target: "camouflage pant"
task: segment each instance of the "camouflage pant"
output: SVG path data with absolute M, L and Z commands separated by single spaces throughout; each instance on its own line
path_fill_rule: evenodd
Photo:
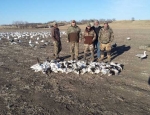
M 103 44 L 101 42 L 100 47 L 101 52 L 102 51 L 106 50 L 107 51 L 111 51 L 111 43 Z
M 101 61 L 104 57 L 104 51 L 108 52 L 107 53 L 108 62 L 109 61 L 111 61 L 111 43 L 103 44 L 101 42 L 100 46 L 101 54 Z
M 56 57 L 58 57 L 60 52 L 62 48 L 61 46 L 61 42 L 55 41 L 53 41 L 54 49 L 54 53 Z
M 88 44 L 84 44 L 84 53 L 88 53 L 87 52 L 89 49 L 92 54 L 94 53 L 94 48 L 93 44 L 89 45 Z
M 78 57 L 79 53 L 79 43 L 75 42 L 71 42 L 70 45 L 70 51 L 71 55 L 75 55 L 75 57 Z

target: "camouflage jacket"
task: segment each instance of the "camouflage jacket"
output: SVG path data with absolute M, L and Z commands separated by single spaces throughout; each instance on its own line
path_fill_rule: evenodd
M 69 27 L 68 27 L 67 31 L 68 39 L 70 42 L 74 41 L 72 42 L 76 41 L 74 42 L 79 42 L 79 38 L 80 40 L 82 36 L 81 29 L 77 26 L 73 26 L 75 27 L 71 26 Z
M 114 34 L 112 29 L 109 27 L 107 28 L 109 29 L 106 29 L 102 28 L 99 33 L 99 39 L 100 43 L 106 44 L 112 42 L 114 38 Z
M 96 38 L 96 34 L 93 28 L 92 28 L 89 30 L 86 28 L 83 35 L 84 43 L 85 44 L 89 44 L 90 45 L 94 42 Z

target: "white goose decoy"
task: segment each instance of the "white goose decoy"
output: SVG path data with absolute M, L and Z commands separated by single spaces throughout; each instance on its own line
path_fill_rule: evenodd
M 147 57 L 146 52 L 145 50 L 144 53 L 145 54 L 138 54 L 136 55 L 137 57 L 142 59 Z
M 33 41 L 29 40 L 29 46 L 34 47 L 36 46 L 31 42 Z
M 129 37 L 125 38 L 128 40 L 131 40 L 131 38 Z

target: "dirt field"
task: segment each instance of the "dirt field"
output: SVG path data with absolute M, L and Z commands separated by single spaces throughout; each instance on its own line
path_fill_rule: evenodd
M 39 57 L 41 61 L 45 61 L 48 56 L 52 59 L 53 46 L 51 44 L 45 48 L 39 48 L 35 49 L 31 48 L 25 44 L 23 45 L 11 45 L 6 41 L 0 41 L 0 115 L 150 115 L 150 87 L 148 84 L 148 80 L 150 76 L 150 52 L 147 52 L 148 58 L 143 60 L 138 59 L 135 55 L 139 53 L 143 53 L 143 50 L 139 50 L 138 46 L 150 43 L 150 28 L 132 29 L 127 29 L 128 27 L 124 27 L 116 26 L 112 24 L 112 26 L 114 29 L 115 37 L 115 41 L 118 46 L 114 49 L 112 53 L 113 61 L 123 64 L 124 68 L 122 72 L 117 76 L 105 76 L 86 74 L 79 76 L 75 74 L 67 74 L 69 75 L 58 73 L 59 74 L 52 73 L 48 76 L 41 73 L 36 73 L 30 69 L 30 66 L 36 63 L 36 57 Z M 69 45 L 66 41 L 66 38 L 62 38 L 62 43 L 63 49 L 60 55 L 66 59 L 64 60 L 69 60 Z M 84 55 L 83 54 L 83 43 L 80 44 L 80 56 Z M 126 40 L 127 36 L 131 38 L 131 40 Z

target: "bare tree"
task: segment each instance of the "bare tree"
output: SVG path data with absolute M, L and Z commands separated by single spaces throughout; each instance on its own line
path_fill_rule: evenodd
M 99 22 L 100 24 L 105 22 L 107 20 L 103 19 L 99 19 Z
M 112 21 L 116 21 L 115 17 L 114 19 L 113 17 Z
M 14 21 L 13 20 L 12 25 L 16 26 L 16 28 L 21 29 L 28 28 L 29 27 L 29 23 L 26 21 Z
M 108 19 L 106 20 L 108 23 L 112 23 L 112 19 Z
M 135 18 L 133 17 L 132 16 L 131 21 L 135 21 Z

